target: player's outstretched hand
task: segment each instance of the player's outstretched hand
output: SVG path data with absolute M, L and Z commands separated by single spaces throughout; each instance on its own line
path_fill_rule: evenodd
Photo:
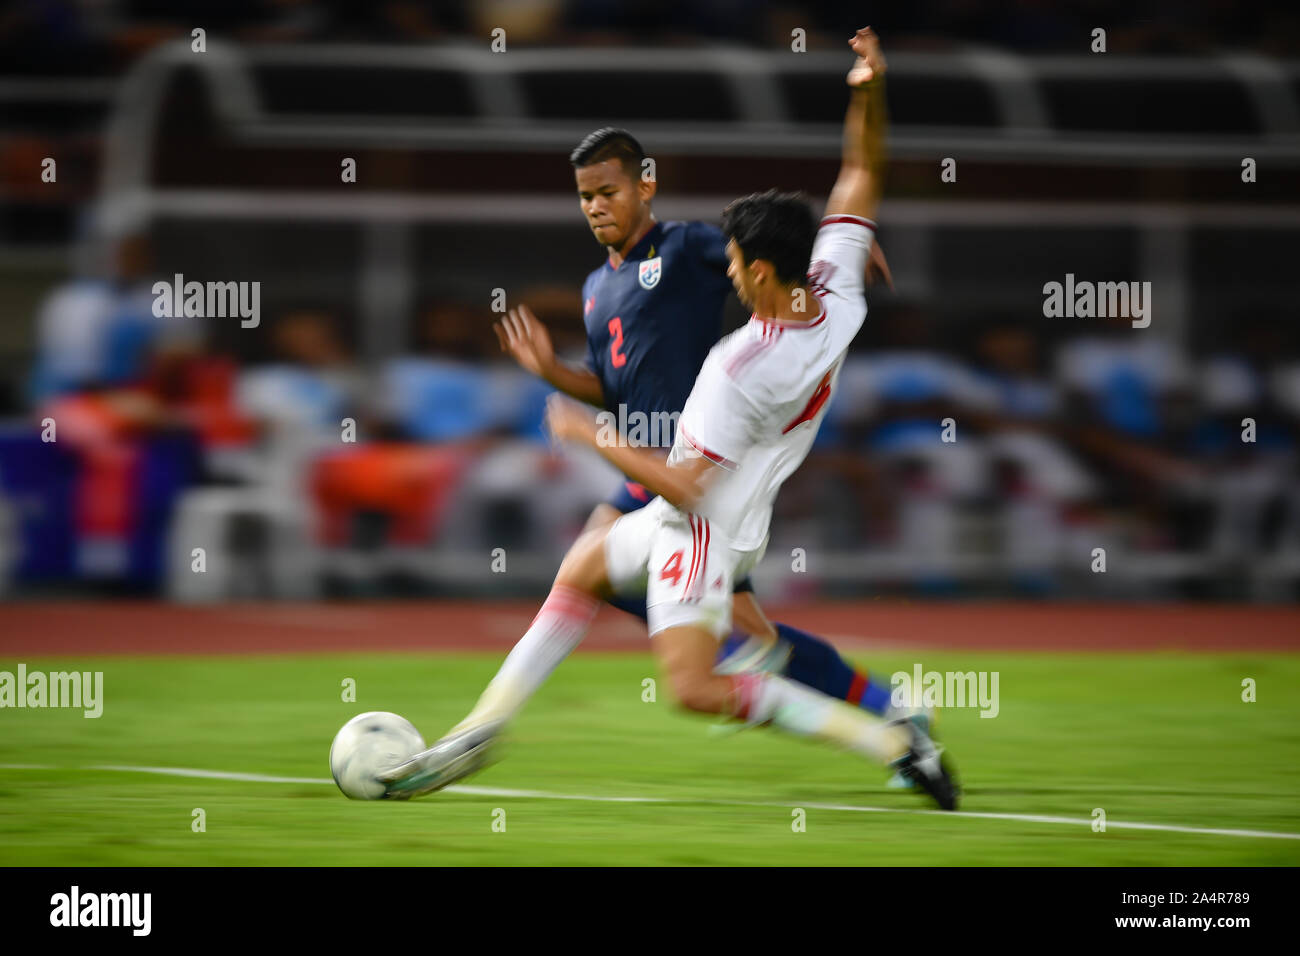
M 495 323 L 493 327 L 502 350 L 508 353 L 526 370 L 545 379 L 550 375 L 555 362 L 554 348 L 547 329 L 525 304 L 509 311 L 506 317 Z
M 858 59 L 847 75 L 847 83 L 852 87 L 863 87 L 883 76 L 886 70 L 886 63 L 880 45 L 879 38 L 869 26 L 857 31 L 849 43 L 854 52 L 858 55 Z
M 548 397 L 546 410 L 545 425 L 553 441 L 557 443 L 576 440 L 591 436 L 594 432 L 594 419 L 586 407 L 559 394 L 553 394 Z

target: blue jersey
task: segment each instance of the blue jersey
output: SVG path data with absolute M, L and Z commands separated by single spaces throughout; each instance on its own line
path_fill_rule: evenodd
M 726 238 L 718 228 L 701 222 L 657 222 L 632 250 L 617 270 L 607 262 L 588 276 L 583 287 L 584 318 L 589 348 L 589 367 L 599 377 L 606 409 L 618 416 L 621 404 L 627 415 L 681 412 L 707 354 L 721 336 L 724 304 L 733 287 L 726 275 Z M 657 435 L 656 445 L 670 446 L 673 435 Z

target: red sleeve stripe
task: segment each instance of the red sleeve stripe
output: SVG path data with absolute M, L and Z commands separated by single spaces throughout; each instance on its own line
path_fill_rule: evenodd
M 774 334 L 777 339 L 786 328 L 797 330 L 812 328 L 820 324 L 826 317 L 826 311 L 821 298 L 825 290 L 816 290 L 814 294 L 819 297 L 819 314 L 813 321 L 805 323 L 789 322 L 784 322 L 772 319 L 760 319 L 756 317 L 750 320 L 762 323 L 766 329 L 763 334 L 765 339 Z
M 737 463 L 730 460 L 709 450 L 701 445 L 682 427 L 679 422 L 679 430 L 687 442 L 698 452 L 713 463 L 725 468 L 732 469 L 737 468 Z
M 833 215 L 822 219 L 819 227 L 831 224 L 844 223 L 848 223 L 860 225 L 866 227 L 874 233 L 877 227 L 875 222 L 866 218 L 849 215 Z
M 751 363 L 760 353 L 773 344 L 779 336 L 780 331 L 765 320 L 759 319 L 763 326 L 758 337 L 740 349 L 732 358 L 725 367 L 725 371 L 728 376 L 734 379 L 744 367 Z M 758 317 L 752 315 L 751 322 Z M 776 335 L 771 334 L 775 330 Z
M 768 344 L 766 338 L 761 336 L 744 346 L 732 357 L 725 367 L 725 371 L 728 376 L 734 378 L 737 372 Z

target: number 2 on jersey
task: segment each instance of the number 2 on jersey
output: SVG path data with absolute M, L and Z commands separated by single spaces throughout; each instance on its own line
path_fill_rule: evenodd
M 621 352 L 623 341 L 623 333 L 621 317 L 615 317 L 608 322 L 608 329 L 611 336 L 610 351 L 613 368 L 619 368 L 626 364 L 627 356 Z

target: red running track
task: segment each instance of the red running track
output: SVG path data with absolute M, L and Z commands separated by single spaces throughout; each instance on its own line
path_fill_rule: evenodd
M 18 602 L 0 606 L 0 656 L 126 653 L 166 654 L 179 653 L 223 654 L 361 651 L 506 650 L 524 632 L 538 606 L 538 601 L 474 602 L 411 601 L 359 603 L 176 605 L 153 602 L 88 602 Z M 929 648 L 1053 651 L 1300 651 L 1300 608 L 1217 605 L 1119 605 L 982 603 L 964 604 L 864 601 L 816 603 L 767 608 L 770 617 L 827 637 L 846 650 Z M 589 650 L 648 650 L 643 623 L 606 607 L 583 647 Z

